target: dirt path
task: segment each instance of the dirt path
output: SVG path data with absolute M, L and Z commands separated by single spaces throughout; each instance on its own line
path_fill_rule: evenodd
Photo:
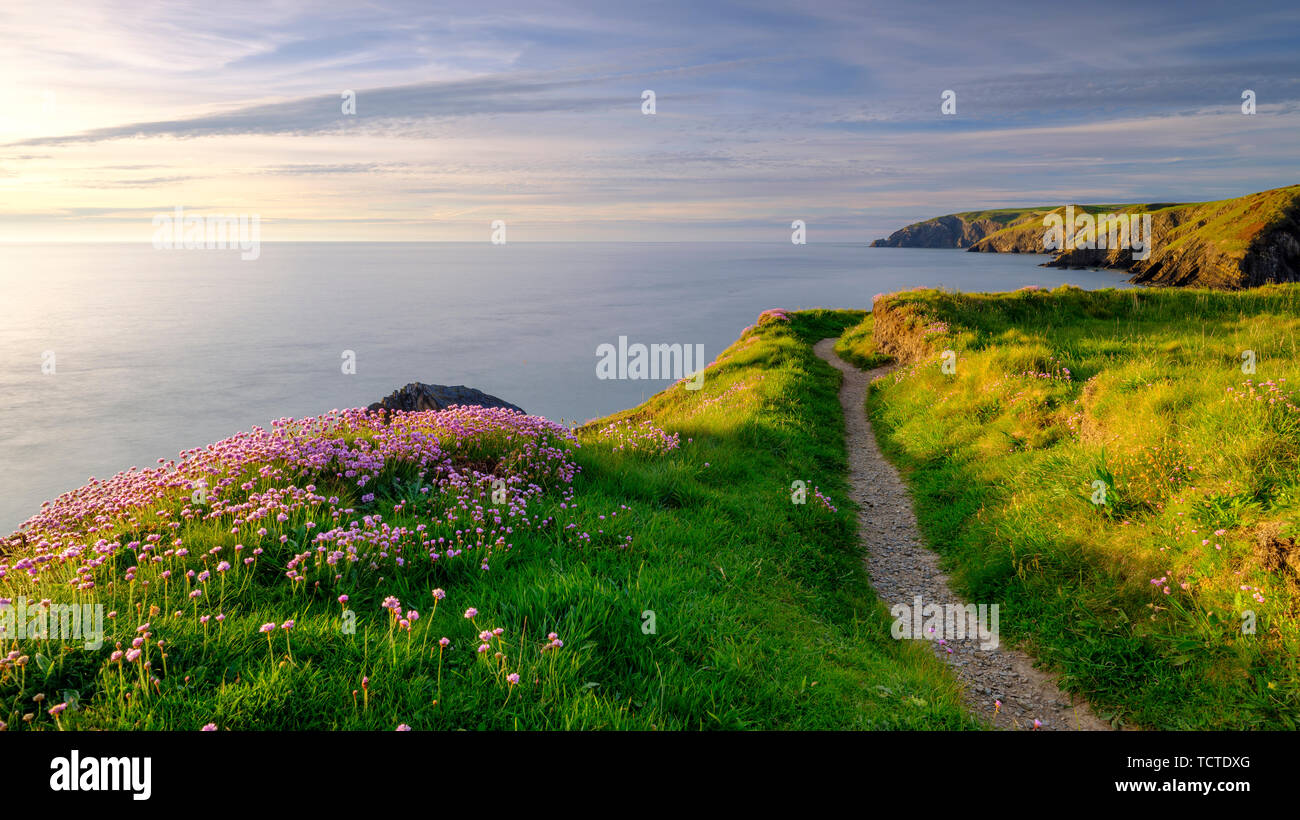
M 859 506 L 859 537 L 865 549 L 868 573 L 878 596 L 890 606 L 901 603 L 912 607 L 918 594 L 926 604 L 966 603 L 949 589 L 947 576 L 939 570 L 937 554 L 922 546 L 909 494 L 896 469 L 882 456 L 863 408 L 869 381 L 891 369 L 886 367 L 865 372 L 841 360 L 834 352 L 835 339 L 824 339 L 815 346 L 815 353 L 845 375 L 839 395 L 845 418 L 852 498 Z M 1003 729 L 1032 729 L 1036 719 L 1044 730 L 1108 730 L 1112 727 L 1096 718 L 1085 703 L 1075 703 L 1058 689 L 1052 676 L 1034 667 L 1028 655 L 1000 644 L 996 649 L 982 649 L 977 638 L 929 642 L 965 685 L 965 699 L 972 712 Z M 995 700 L 1002 703 L 995 716 Z

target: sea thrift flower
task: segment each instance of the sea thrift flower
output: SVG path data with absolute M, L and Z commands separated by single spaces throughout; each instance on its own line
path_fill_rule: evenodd
M 270 633 L 276 628 L 276 624 L 272 622 L 269 622 L 264 624 L 260 627 L 260 631 L 264 633 Z
M 520 678 L 519 674 L 515 673 L 510 673 L 507 677 L 508 682 L 512 685 L 518 684 Z
M 478 615 L 478 610 L 472 607 L 465 610 L 464 617 L 467 619 L 472 619 Z
M 398 725 L 395 731 L 403 732 L 407 732 L 411 731 L 411 727 L 408 725 L 403 723 Z
M 215 723 L 207 723 L 202 727 L 200 731 L 205 732 L 217 731 L 217 727 Z

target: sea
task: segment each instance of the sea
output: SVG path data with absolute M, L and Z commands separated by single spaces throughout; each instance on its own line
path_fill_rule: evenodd
M 604 343 L 701 345 L 708 363 L 766 308 L 870 308 L 874 294 L 922 286 L 970 292 L 1072 284 L 1086 289 L 1130 287 L 1119 272 L 1043 268 L 1044 256 L 982 254 L 951 250 L 875 248 L 849 243 L 342 243 L 262 243 L 257 259 L 243 259 L 239 250 L 165 249 L 130 243 L 0 244 L 0 533 L 12 532 L 50 498 L 133 466 L 142 467 L 270 421 L 371 404 L 411 381 L 475 387 L 558 422 L 583 422 L 639 403 L 675 380 L 599 379 L 597 350 Z

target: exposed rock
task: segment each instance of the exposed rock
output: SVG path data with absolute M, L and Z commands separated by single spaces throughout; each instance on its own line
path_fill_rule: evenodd
M 414 382 L 406 385 L 381 401 L 369 405 L 368 410 L 433 411 L 441 411 L 453 405 L 464 405 L 506 409 L 524 413 L 522 408 L 476 389 L 461 385 L 451 386 Z

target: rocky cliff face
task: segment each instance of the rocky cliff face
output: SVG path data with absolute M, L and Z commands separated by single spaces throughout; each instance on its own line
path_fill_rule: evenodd
M 1073 205 L 1076 214 L 1151 215 L 1151 250 L 1146 259 L 1136 259 L 1129 248 L 1083 248 L 1073 235 L 1045 266 L 1063 268 L 1110 268 L 1131 272 L 1131 281 L 1139 284 L 1237 289 L 1275 282 L 1300 281 L 1300 184 L 1216 202 L 1184 204 L 1170 203 L 1103 206 Z M 1024 210 L 977 240 L 968 249 L 973 252 L 998 253 L 1049 253 L 1044 246 L 1045 217 L 1066 212 L 1065 207 Z M 903 247 L 961 247 L 955 244 L 931 244 L 943 239 L 936 225 L 948 225 L 948 233 L 955 236 L 954 224 L 973 226 L 964 236 L 972 236 L 979 231 L 959 213 L 907 227 L 873 244 Z
M 1287 223 L 1275 226 L 1273 230 L 1261 234 L 1248 252 L 1240 267 L 1244 277 L 1243 286 L 1250 287 L 1276 282 L 1300 281 L 1300 207 L 1290 213 Z
M 1056 267 L 1104 267 L 1131 271 L 1131 281 L 1138 284 L 1239 289 L 1274 283 L 1300 281 L 1300 185 L 1223 201 L 1168 206 L 1152 211 L 1152 249 L 1147 260 L 1136 260 L 1128 249 L 1071 249 L 1060 254 L 1047 264 Z
M 415 382 L 406 385 L 382 400 L 368 406 L 368 410 L 405 411 L 439 411 L 453 405 L 465 405 L 487 407 L 497 407 L 524 413 L 522 408 L 473 388 L 461 385 L 453 386 L 430 384 Z
M 1300 185 L 1227 201 L 1232 207 L 1217 203 L 1182 208 L 1163 224 L 1156 214 L 1154 251 L 1147 262 L 1133 262 L 1127 268 L 1135 273 L 1132 282 L 1154 285 L 1190 285 L 1232 289 L 1253 287 L 1265 284 L 1300 281 Z

